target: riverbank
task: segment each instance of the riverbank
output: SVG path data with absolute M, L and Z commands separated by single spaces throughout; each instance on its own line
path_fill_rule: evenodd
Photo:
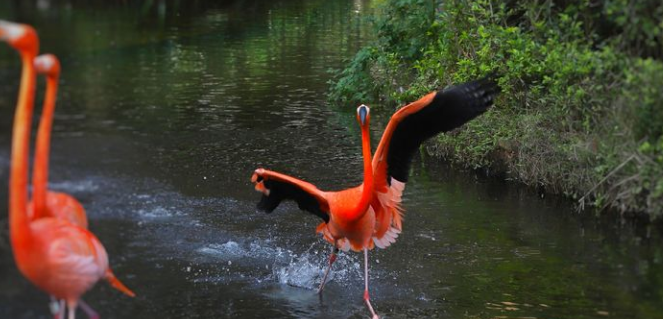
M 376 40 L 362 49 L 332 83 L 330 98 L 335 104 L 352 105 L 360 101 L 395 109 L 434 89 L 474 79 L 493 71 L 501 75 L 499 81 L 503 93 L 492 110 L 460 129 L 435 138 L 428 149 L 431 154 L 469 168 L 483 168 L 546 192 L 565 195 L 575 200 L 580 210 L 590 204 L 600 211 L 613 209 L 623 213 L 634 213 L 656 219 L 663 213 L 663 102 L 663 5 L 655 1 L 625 1 L 593 5 L 577 0 L 555 5 L 551 2 L 492 6 L 489 1 L 480 1 L 468 6 L 462 1 L 386 1 L 381 3 L 375 18 Z

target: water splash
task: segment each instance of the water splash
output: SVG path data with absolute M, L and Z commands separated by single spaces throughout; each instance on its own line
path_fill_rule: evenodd
M 86 180 L 53 182 L 49 182 L 49 188 L 54 190 L 77 194 L 86 193 L 92 193 L 96 192 L 99 188 L 98 183 L 90 179 L 84 179 Z
M 271 266 L 271 274 L 255 279 L 259 281 L 274 281 L 282 284 L 305 289 L 317 289 L 328 261 L 329 256 L 325 249 L 319 250 L 321 242 L 315 242 L 307 250 L 300 254 L 295 253 L 291 250 L 273 246 L 272 242 L 268 240 L 257 240 L 244 243 L 230 240 L 222 244 L 208 244 L 196 250 L 197 254 L 210 259 L 207 261 L 223 264 L 231 262 L 240 266 L 263 264 L 267 267 Z M 346 286 L 351 280 L 362 278 L 361 265 L 354 254 L 340 253 L 327 280 L 332 281 Z
M 320 244 L 314 243 L 308 250 L 300 255 L 293 254 L 288 263 L 284 265 L 276 265 L 272 268 L 274 277 L 279 283 L 301 288 L 310 289 L 317 289 L 328 263 L 329 254 L 321 253 L 313 248 Z M 362 275 L 361 271 L 361 267 L 355 256 L 340 252 L 328 278 L 328 282 L 336 282 L 346 286 L 352 278 L 358 278 Z
M 323 265 L 321 258 L 313 258 L 308 254 L 296 258 L 292 258 L 291 262 L 286 266 L 274 268 L 274 276 L 279 283 L 302 288 L 311 289 L 315 289 L 316 285 L 320 282 L 324 269 L 320 266 Z M 330 276 L 330 281 L 334 276 L 333 272 Z

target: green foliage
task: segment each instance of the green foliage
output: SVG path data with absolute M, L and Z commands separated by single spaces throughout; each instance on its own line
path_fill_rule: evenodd
M 494 72 L 500 74 L 499 82 L 503 92 L 494 109 L 459 130 L 439 137 L 435 146 L 438 154 L 471 167 L 502 166 L 513 178 L 579 199 L 581 204 L 592 203 L 601 208 L 612 206 L 624 211 L 644 211 L 655 217 L 663 211 L 663 61 L 663 4 L 653 0 L 642 1 L 620 0 L 601 2 L 582 0 L 517 2 L 448 0 L 442 1 L 389 0 L 384 2 L 375 24 L 379 38 L 362 51 L 334 83 L 330 96 L 332 101 L 363 98 L 366 104 L 382 98 L 387 105 L 402 105 L 436 88 L 473 79 Z
M 372 100 L 369 96 L 374 96 L 378 88 L 372 83 L 374 83 L 369 72 L 371 63 L 374 61 L 376 55 L 374 48 L 363 48 L 357 53 L 355 57 L 346 68 L 339 73 L 339 77 L 332 84 L 332 89 L 330 93 L 330 98 L 343 105 L 354 105 L 363 101 Z

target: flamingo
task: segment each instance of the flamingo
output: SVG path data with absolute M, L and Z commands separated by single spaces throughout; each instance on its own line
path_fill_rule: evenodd
M 339 250 L 364 251 L 364 301 L 373 318 L 379 318 L 371 305 L 368 284 L 368 251 L 375 247 L 386 248 L 395 242 L 402 229 L 402 218 L 401 197 L 408 179 L 409 169 L 413 155 L 423 142 L 439 133 L 449 131 L 460 126 L 486 111 L 492 105 L 498 89 L 494 81 L 489 78 L 479 80 L 466 83 L 444 90 L 430 93 L 397 111 L 390 119 L 372 159 L 368 127 L 370 116 L 368 107 L 361 105 L 357 110 L 357 117 L 361 127 L 364 182 L 359 186 L 336 192 L 322 191 L 312 184 L 284 174 L 259 168 L 254 171 L 252 178 L 256 190 L 263 194 L 256 208 L 267 213 L 273 212 L 283 200 L 294 200 L 302 210 L 310 212 L 323 220 L 316 230 L 327 241 L 332 244 L 332 254 L 317 293 L 322 292 L 326 279 Z
M 46 75 L 46 92 L 36 142 L 33 175 L 33 197 L 28 206 L 28 213 L 32 220 L 44 217 L 52 217 L 62 219 L 86 229 L 89 227 L 85 210 L 80 202 L 66 193 L 47 191 L 50 148 L 50 139 L 59 79 L 61 67 L 58 58 L 52 54 L 44 54 L 35 58 L 34 67 L 37 74 Z M 99 318 L 98 314 L 80 298 L 79 305 L 90 318 Z M 54 316 L 58 315 L 62 302 L 51 296 L 51 310 Z
M 31 221 L 28 211 L 28 163 L 30 128 L 33 110 L 36 72 L 34 66 L 34 60 L 39 50 L 39 41 L 35 30 L 29 26 L 0 20 L 0 40 L 5 41 L 19 53 L 22 63 L 21 81 L 13 128 L 10 176 L 9 212 L 10 238 L 16 264 L 19 270 L 25 277 L 39 288 L 58 299 L 63 300 L 57 318 L 64 318 L 65 312 L 64 301 L 69 309 L 68 318 L 74 319 L 77 305 L 81 295 L 88 290 L 100 279 L 106 279 L 114 287 L 132 297 L 136 295 L 118 280 L 109 267 L 107 254 L 101 242 L 88 230 L 63 219 L 52 217 L 44 217 Z

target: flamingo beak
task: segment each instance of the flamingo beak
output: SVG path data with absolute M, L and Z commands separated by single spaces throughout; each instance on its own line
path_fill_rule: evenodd
M 7 23 L 2 20 L 0 20 L 0 40 L 1 40 L 5 41 L 7 38 L 7 31 L 5 30 L 7 26 Z
M 368 114 L 368 108 L 367 106 L 362 104 L 358 109 L 359 117 L 361 125 L 365 125 Z

